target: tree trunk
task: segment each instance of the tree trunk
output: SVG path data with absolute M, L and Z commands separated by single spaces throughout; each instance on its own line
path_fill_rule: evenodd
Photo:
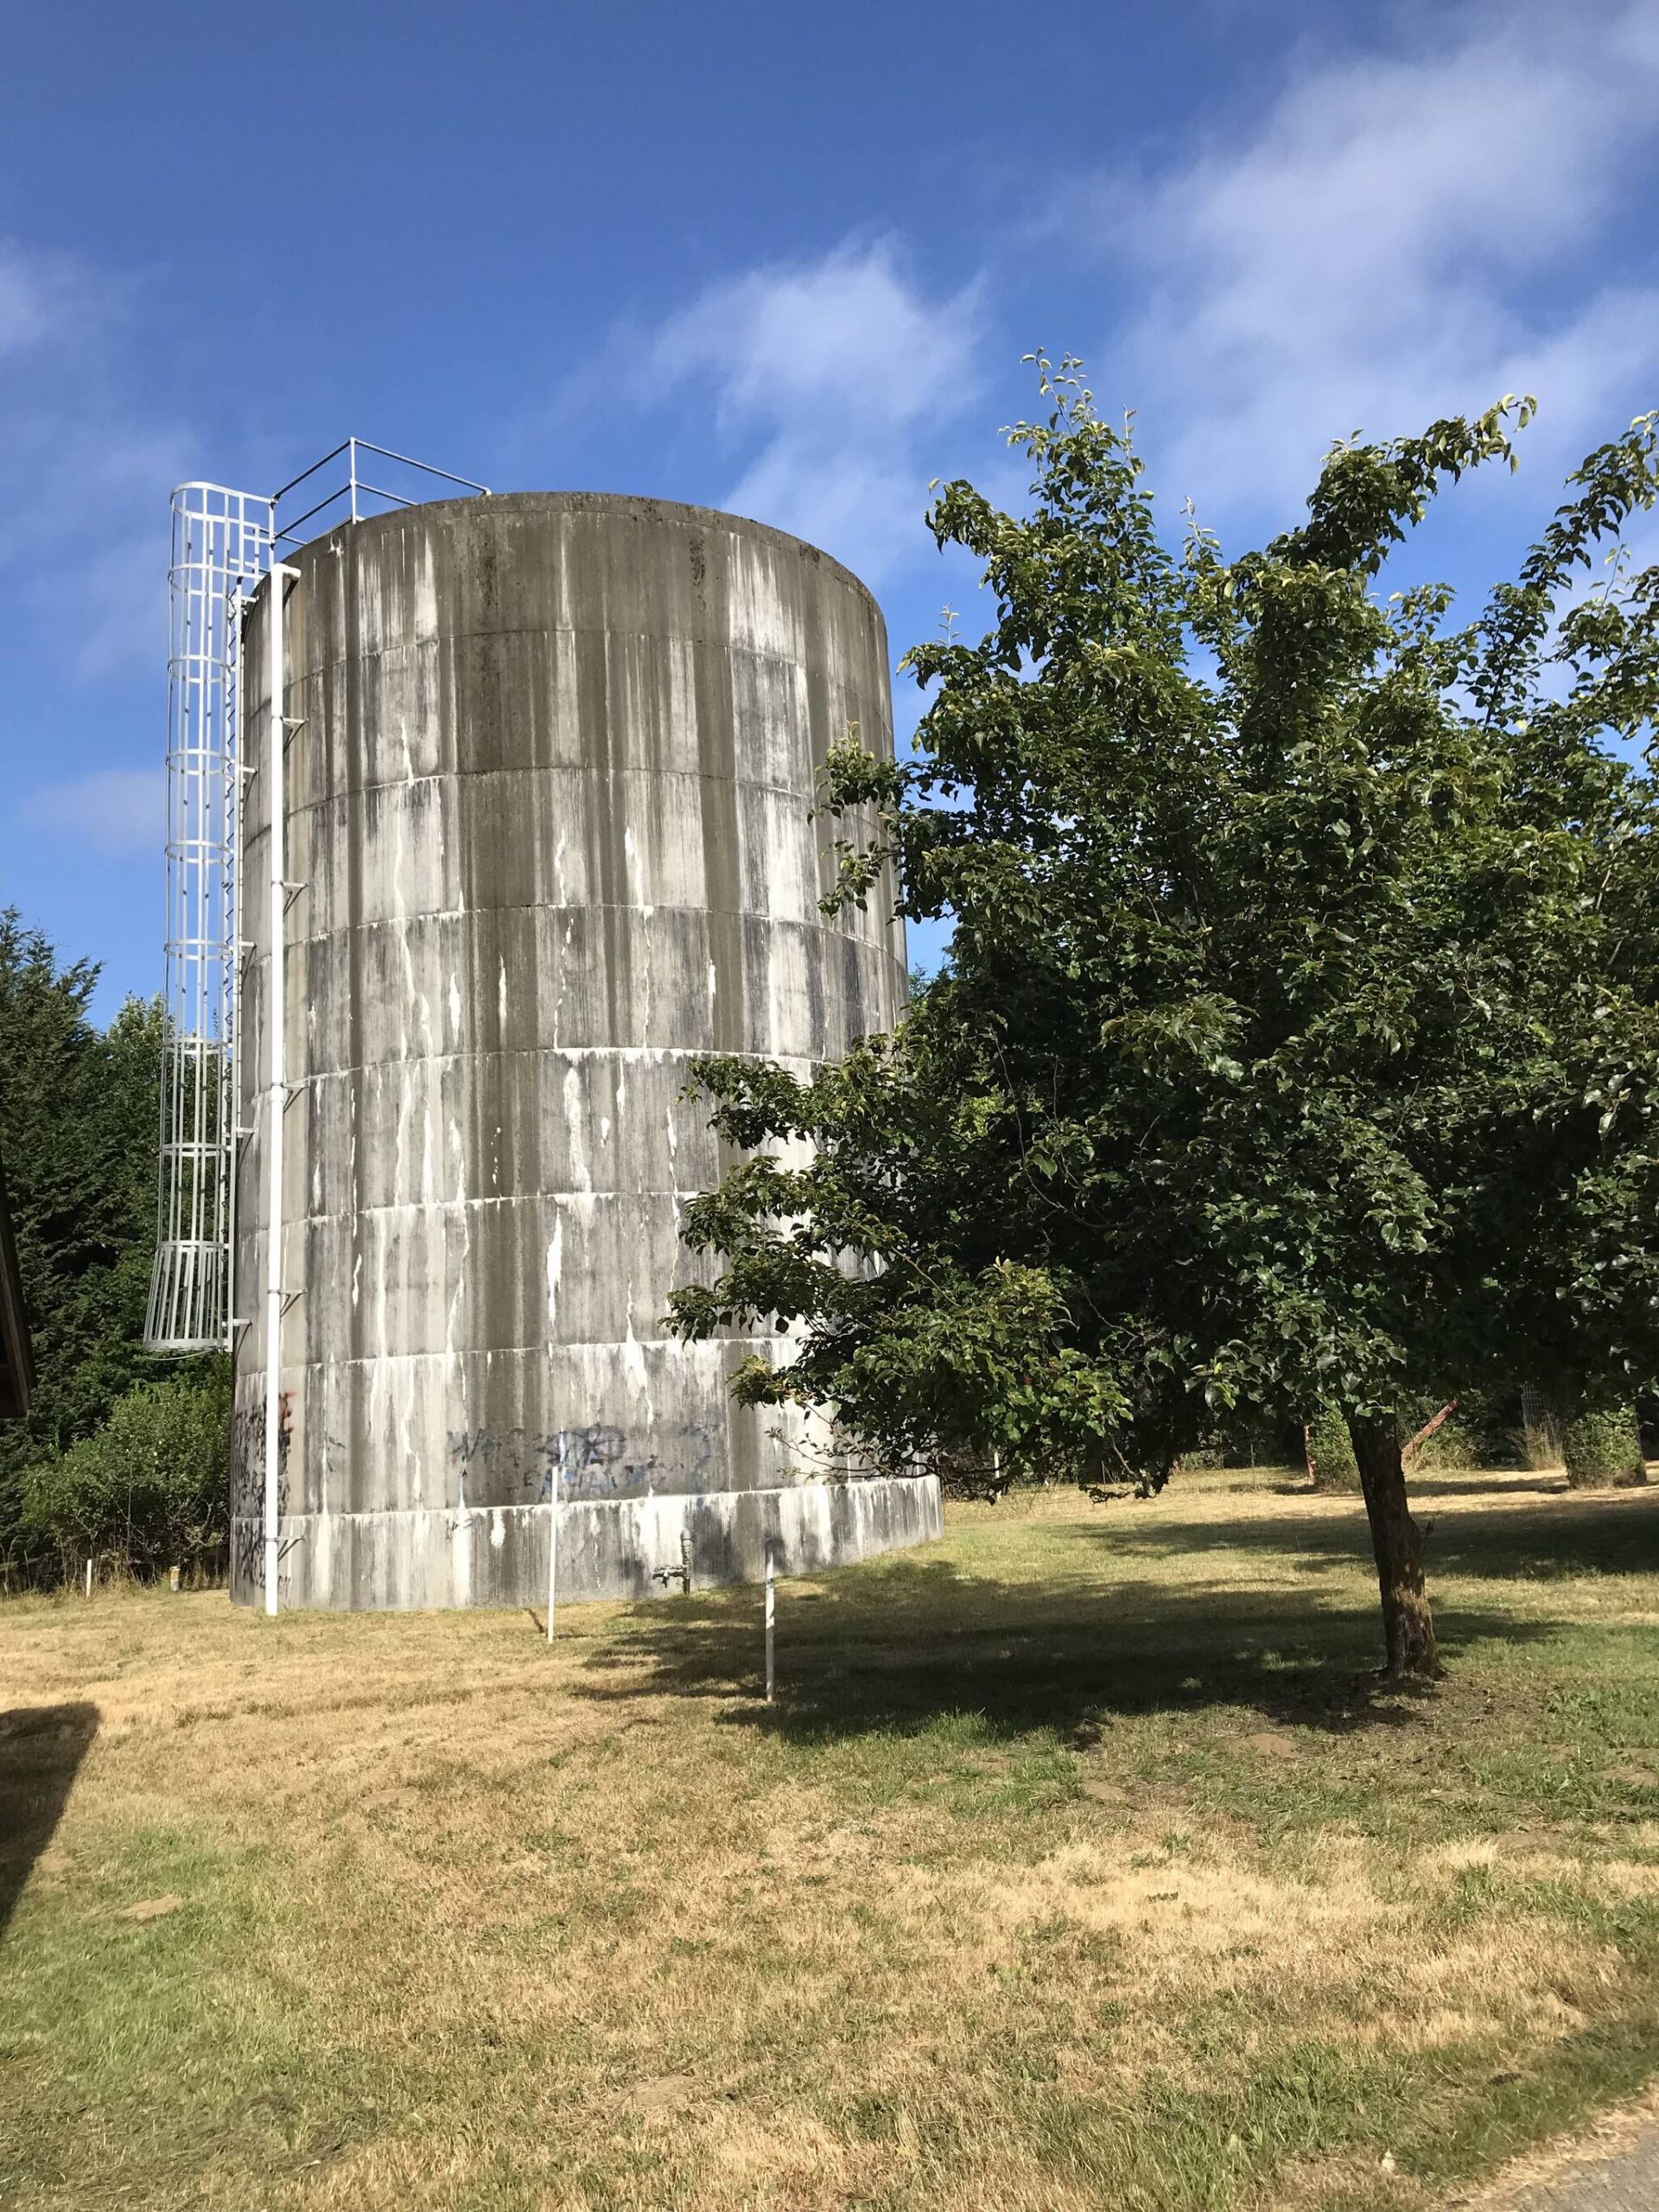
M 1397 1422 L 1391 1417 L 1351 1417 L 1349 1427 L 1367 1510 L 1377 1570 L 1384 1626 L 1387 1680 L 1433 1679 L 1440 1675 L 1431 1611 L 1424 1584 L 1421 1535 L 1409 1510 Z

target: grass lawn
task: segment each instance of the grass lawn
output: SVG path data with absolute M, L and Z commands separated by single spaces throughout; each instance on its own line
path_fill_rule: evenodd
M 1162 1500 L 1093 1508 L 1072 1493 L 952 1511 L 942 1543 L 833 1578 L 779 1586 L 779 1702 L 760 1701 L 760 1597 L 753 1590 L 565 1611 L 551 1652 L 524 1614 L 251 1618 L 215 1594 L 117 1593 L 0 1606 L 0 2203 L 35 2212 L 120 2205 L 517 2212 L 518 2208 L 1120 2212 L 1120 2208 L 1414 2207 L 1659 2073 L 1659 1491 L 1582 1497 L 1527 1476 L 1429 1476 L 1419 1487 L 1449 1680 L 1429 1695 L 1376 1694 L 1364 1678 L 1380 1640 L 1362 1511 L 1269 1472 L 1185 1478 Z

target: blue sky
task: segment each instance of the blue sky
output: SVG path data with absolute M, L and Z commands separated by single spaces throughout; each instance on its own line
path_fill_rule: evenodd
M 1474 592 L 1514 560 L 1582 452 L 1659 402 L 1659 0 L 1450 0 L 1398 7 L 1232 0 L 1038 13 L 1006 5 L 624 6 L 290 0 L 275 10 L 63 3 L 7 11 L 0 72 L 0 891 L 70 955 L 103 963 L 99 1012 L 160 984 L 168 490 L 186 476 L 270 488 L 351 430 L 507 489 L 588 486 L 715 503 L 801 532 L 855 566 L 882 598 L 896 658 L 951 601 L 978 628 L 972 581 L 941 561 L 921 524 L 929 478 L 964 473 L 1014 500 L 1023 481 L 995 433 L 1033 400 L 1020 354 L 1039 344 L 1084 354 L 1103 405 L 1131 409 L 1171 528 L 1186 496 L 1234 547 L 1290 519 L 1330 439 L 1358 428 L 1382 436 L 1526 389 L 1542 404 L 1520 475 L 1465 486 L 1426 537 L 1422 565 Z

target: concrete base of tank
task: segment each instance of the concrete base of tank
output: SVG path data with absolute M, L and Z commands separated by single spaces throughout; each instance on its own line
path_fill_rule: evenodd
M 841 1567 L 937 1538 L 942 1529 L 941 1499 L 936 1477 L 865 1478 L 759 1490 L 567 1503 L 559 1507 L 557 1593 L 559 1601 L 645 1598 L 678 1589 L 677 1569 L 688 1563 L 692 1589 L 760 1580 L 770 1548 L 776 1573 L 799 1575 Z M 547 1596 L 550 1512 L 545 1505 L 285 1516 L 279 1523 L 278 1605 L 286 1607 L 362 1610 L 543 1605 Z M 254 1603 L 263 1592 L 262 1525 L 239 1516 L 232 1522 L 232 1597 Z M 676 1572 L 671 1584 L 652 1579 L 663 1568 Z

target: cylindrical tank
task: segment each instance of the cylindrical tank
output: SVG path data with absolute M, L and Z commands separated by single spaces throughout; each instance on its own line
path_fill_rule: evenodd
M 892 746 L 886 631 L 873 597 L 836 562 L 775 530 L 709 511 L 621 496 L 530 494 L 435 503 L 343 526 L 296 554 L 284 620 L 287 1047 L 279 1599 L 285 1604 L 357 1607 L 541 1603 L 556 1499 L 560 1596 L 616 1596 L 757 1574 L 834 1565 L 938 1534 L 937 1484 L 871 1474 L 792 1418 L 733 1406 L 730 1374 L 769 1338 L 685 1344 L 664 1332 L 668 1292 L 696 1269 L 678 1236 L 683 1204 L 728 1165 L 685 1087 L 695 1053 L 761 1054 L 804 1073 L 896 1018 L 906 994 L 904 943 L 887 883 L 858 911 L 827 919 L 823 826 L 811 822 L 817 768 L 850 725 L 873 747 Z M 250 614 L 244 648 L 240 1090 L 232 1580 L 243 1599 L 258 1590 L 264 1440 L 269 825 L 268 582 Z

